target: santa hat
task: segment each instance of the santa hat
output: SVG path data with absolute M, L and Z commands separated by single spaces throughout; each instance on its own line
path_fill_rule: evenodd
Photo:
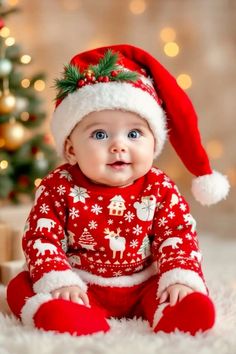
M 211 169 L 208 157 L 202 145 L 197 122 L 197 115 L 190 100 L 183 90 L 179 87 L 175 79 L 153 56 L 141 49 L 130 45 L 116 45 L 107 47 L 103 47 L 77 54 L 65 68 L 63 78 L 55 81 L 58 92 L 56 106 L 52 121 L 52 130 L 59 154 L 63 156 L 65 140 L 79 121 L 91 112 L 109 109 L 120 109 L 136 113 L 147 121 L 152 131 L 156 141 L 155 156 L 159 155 L 166 139 L 167 134 L 175 150 L 189 171 L 197 177 L 193 180 L 192 191 L 197 201 L 204 205 L 214 204 L 226 197 L 229 190 L 229 185 L 227 177 Z

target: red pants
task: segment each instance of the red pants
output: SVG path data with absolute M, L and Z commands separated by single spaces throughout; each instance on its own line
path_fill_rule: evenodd
M 15 316 L 21 319 L 24 324 L 33 326 L 47 330 L 53 330 L 62 333 L 67 332 L 78 335 L 95 333 L 99 331 L 108 331 L 110 327 L 106 319 L 111 317 L 120 318 L 124 317 L 127 318 L 140 317 L 148 322 L 155 332 L 162 331 L 170 333 L 176 329 L 193 334 L 200 330 L 205 331 L 213 326 L 215 318 L 214 306 L 208 296 L 196 292 L 189 295 L 172 307 L 167 303 L 159 305 L 159 301 L 157 298 L 157 289 L 158 281 L 155 275 L 143 283 L 129 287 L 107 287 L 89 284 L 87 292 L 91 308 L 73 302 L 61 299 L 52 299 L 51 294 L 35 294 L 32 288 L 32 284 L 28 272 L 24 271 L 16 276 L 9 284 L 7 290 L 7 298 L 9 306 Z
M 95 285 L 88 285 L 88 290 L 87 292 L 91 307 L 101 308 L 106 318 L 114 317 L 119 318 L 125 317 L 127 318 L 140 317 L 148 321 L 152 325 L 154 314 L 158 306 L 158 300 L 156 299 L 157 287 L 157 277 L 151 277 L 150 279 L 141 284 L 130 287 L 121 288 L 119 287 L 106 287 Z M 32 288 L 32 284 L 28 272 L 24 271 L 16 276 L 8 285 L 7 294 L 7 298 L 9 306 L 15 316 L 21 319 L 21 312 L 23 307 L 29 298 L 33 297 L 35 294 Z M 44 300 L 48 301 L 49 297 Z

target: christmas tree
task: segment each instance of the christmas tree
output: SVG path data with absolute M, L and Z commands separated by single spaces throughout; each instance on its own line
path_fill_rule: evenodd
M 43 102 L 38 93 L 45 87 L 44 74 L 37 74 L 30 78 L 26 78 L 20 69 L 31 62 L 31 56 L 23 54 L 19 45 L 15 44 L 14 38 L 10 36 L 10 30 L 5 24 L 7 17 L 13 13 L 18 12 L 18 8 L 10 6 L 7 1 L 0 0 L 0 202 L 21 202 L 26 200 L 30 200 L 33 196 L 35 187 L 39 184 L 42 178 L 55 166 L 56 156 L 54 150 L 50 144 L 50 140 L 48 136 L 44 134 L 34 132 L 34 128 L 38 128 L 47 116 L 41 107 Z

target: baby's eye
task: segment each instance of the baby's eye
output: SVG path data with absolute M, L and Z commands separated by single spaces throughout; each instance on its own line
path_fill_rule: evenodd
M 132 139 L 136 139 L 140 137 L 141 135 L 141 133 L 138 129 L 134 129 L 132 130 L 128 133 L 128 137 Z
M 103 140 L 108 138 L 108 136 L 106 132 L 102 130 L 98 130 L 94 132 L 93 131 L 92 136 L 93 138 L 99 140 Z

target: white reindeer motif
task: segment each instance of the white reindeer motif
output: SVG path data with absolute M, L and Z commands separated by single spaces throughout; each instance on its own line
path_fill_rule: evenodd
M 41 255 L 44 256 L 46 251 L 49 251 L 50 253 L 50 255 L 59 253 L 58 252 L 56 246 L 53 245 L 49 243 L 42 243 L 41 240 L 37 240 L 34 242 L 33 249 L 37 249 L 38 251 L 36 255 L 37 257 Z
M 122 260 L 123 256 L 123 253 L 125 249 L 126 240 L 125 238 L 120 236 L 121 229 L 119 228 L 117 228 L 117 232 L 113 231 L 110 231 L 107 227 L 104 231 L 105 235 L 106 233 L 105 239 L 109 239 L 109 244 L 110 248 L 113 252 L 113 258 L 117 257 L 116 256 L 116 252 L 120 252 L 120 257 Z

